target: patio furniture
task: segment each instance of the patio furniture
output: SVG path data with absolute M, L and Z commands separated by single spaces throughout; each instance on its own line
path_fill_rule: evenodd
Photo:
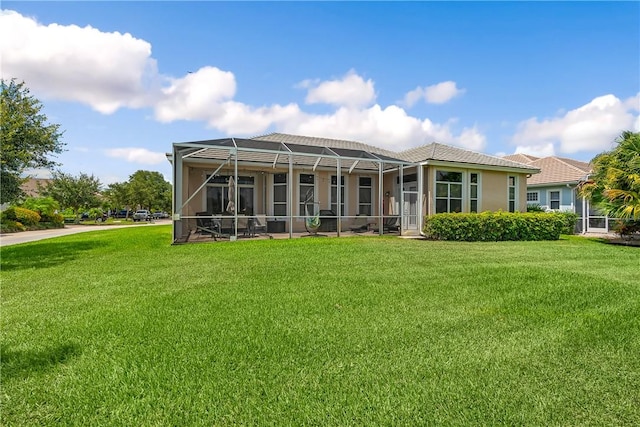
M 383 217 L 383 232 L 395 232 L 400 230 L 399 220 L 398 216 Z M 379 231 L 379 224 L 377 221 L 371 228 L 373 232 L 378 233 Z
M 332 210 L 320 210 L 319 215 L 321 223 L 318 230 L 325 232 L 335 232 L 337 229 L 337 220 L 335 212 Z
M 352 232 L 356 233 L 368 231 L 369 227 L 369 221 L 367 216 L 361 216 L 359 215 L 351 221 L 351 223 L 349 227 Z
M 202 235 L 209 234 L 212 238 L 216 239 L 216 237 L 220 235 L 220 229 L 219 224 L 210 218 L 199 218 L 204 217 L 211 215 L 207 212 L 196 212 L 196 232 Z

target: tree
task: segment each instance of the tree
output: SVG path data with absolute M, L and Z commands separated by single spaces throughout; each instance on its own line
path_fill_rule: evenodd
M 2 188 L 0 195 L 0 202 L 16 202 L 23 194 L 20 186 L 25 180 L 21 177 L 27 168 L 51 168 L 57 164 L 48 156 L 63 152 L 64 143 L 60 141 L 62 134 L 59 130 L 60 124 L 49 124 L 46 115 L 41 112 L 43 106 L 40 101 L 29 94 L 29 90 L 24 83 L 16 83 L 15 78 L 8 82 L 3 79 L 0 82 L 1 89 L 0 112 L 0 165 L 0 176 Z
M 128 182 L 122 183 L 113 183 L 108 186 L 104 193 L 104 195 L 107 201 L 109 208 L 119 209 L 124 208 L 130 208 L 129 204 L 131 199 L 131 197 Z
M 625 131 L 617 140 L 617 146 L 613 150 L 601 153 L 592 160 L 593 172 L 589 181 L 581 186 L 580 193 L 610 217 L 635 220 L 640 220 L 640 133 Z
M 42 192 L 44 196 L 50 196 L 59 203 L 62 209 L 72 209 L 76 217 L 82 210 L 98 206 L 100 203 L 98 195 L 101 187 L 101 183 L 96 177 L 81 173 L 77 177 L 60 171 L 53 172 L 53 179 L 44 188 Z
M 149 208 L 151 210 L 159 210 L 170 211 L 171 201 L 171 184 L 165 180 L 161 173 L 152 171 L 139 170 L 130 176 L 128 186 L 131 207 Z

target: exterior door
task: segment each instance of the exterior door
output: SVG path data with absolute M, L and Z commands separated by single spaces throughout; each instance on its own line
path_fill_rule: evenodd
M 588 232 L 607 233 L 609 226 L 609 218 L 604 214 L 600 212 L 587 201 L 587 212 L 586 231 Z
M 410 230 L 417 231 L 419 222 L 418 219 L 418 197 L 417 184 L 414 182 L 410 183 L 404 183 L 403 196 L 404 203 L 403 207 L 402 230 Z

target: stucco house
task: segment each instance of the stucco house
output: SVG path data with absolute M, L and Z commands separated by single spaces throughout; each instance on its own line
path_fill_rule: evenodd
M 382 234 L 385 219 L 397 217 L 401 235 L 418 235 L 422 228 L 424 216 L 442 212 L 526 211 L 527 177 L 540 172 L 537 167 L 502 158 L 437 143 L 397 152 L 358 142 L 278 133 L 274 133 L 249 139 L 235 138 L 173 143 L 173 152 L 167 155 L 173 166 L 173 237 L 175 242 L 183 240 L 196 228 L 198 219 L 232 216 L 236 224 L 231 234 L 238 236 L 238 220 L 244 216 L 265 218 L 272 231 L 288 233 L 290 237 L 305 232 L 305 195 L 312 195 L 312 210 L 334 228 L 326 230 L 338 234 L 349 230 L 349 224 L 363 216 Z
M 502 157 L 508 160 L 519 162 L 540 169 L 540 173 L 530 176 L 527 180 L 527 190 L 526 194 L 527 204 L 540 205 L 543 209 L 553 211 L 568 211 L 577 213 L 579 217 L 576 231 L 585 233 L 590 232 L 602 233 L 610 231 L 615 222 L 591 206 L 590 202 L 579 195 L 578 186 L 587 180 L 592 168 L 589 163 L 567 158 L 552 156 L 542 158 L 524 154 L 515 154 Z

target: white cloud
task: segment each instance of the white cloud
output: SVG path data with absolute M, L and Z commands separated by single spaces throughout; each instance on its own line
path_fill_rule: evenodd
M 361 107 L 369 105 L 375 100 L 376 96 L 372 79 L 366 81 L 351 69 L 342 79 L 326 81 L 318 83 L 308 80 L 301 82 L 297 87 L 304 87 L 309 89 L 306 99 L 308 104 L 323 103 L 338 106 Z
M 455 145 L 474 150 L 483 150 L 487 139 L 475 127 L 463 129 L 457 136 L 452 130 L 453 121 L 442 124 L 433 123 L 429 118 L 423 120 L 408 115 L 404 109 L 394 105 L 383 108 L 377 104 L 369 108 L 360 110 L 343 107 L 333 113 L 324 115 L 306 115 L 300 120 L 286 122 L 279 130 L 286 132 L 342 139 L 351 139 L 393 150 L 400 150 L 435 141 Z
M 551 143 L 544 144 L 523 146 L 518 146 L 515 151 L 515 154 L 526 154 L 538 157 L 546 157 L 555 155 L 555 146 Z
M 144 148 L 117 148 L 113 149 L 108 149 L 104 152 L 110 157 L 119 158 L 131 163 L 135 163 L 153 165 L 163 163 L 167 161 L 165 153 L 159 152 L 154 152 Z
M 171 85 L 162 89 L 162 97 L 155 105 L 155 114 L 157 119 L 162 122 L 170 122 L 176 120 L 201 120 L 206 121 L 213 114 L 221 114 L 220 103 L 233 97 L 236 91 L 236 83 L 233 73 L 221 70 L 215 67 L 204 67 L 195 72 L 188 74 L 183 78 L 171 79 Z
M 613 140 L 625 130 L 630 130 L 638 124 L 638 114 L 633 112 L 638 110 L 638 95 L 623 102 L 611 93 L 594 99 L 581 107 L 568 111 L 564 115 L 540 121 L 534 117 L 520 123 L 517 131 L 512 140 L 518 146 L 515 152 L 522 152 L 526 148 L 537 148 L 549 150 L 549 144 L 558 149 L 561 153 L 574 153 L 582 151 L 602 151 L 610 148 Z
M 375 105 L 376 95 L 373 79 L 365 79 L 352 69 L 339 79 L 302 81 L 298 86 L 307 90 L 306 102 L 330 104 L 336 108 L 327 114 L 314 114 L 303 111 L 297 103 L 254 106 L 235 100 L 237 85 L 234 73 L 211 66 L 206 66 L 179 78 L 169 78 L 161 76 L 151 55 L 151 43 L 128 34 L 108 33 L 88 26 L 82 28 L 74 25 L 40 24 L 36 20 L 11 11 L 1 11 L 0 16 L 0 47 L 3 55 L 0 73 L 3 78 L 18 77 L 38 96 L 84 103 L 105 114 L 109 114 L 121 108 L 151 108 L 156 120 L 167 123 L 179 120 L 200 121 L 227 134 L 254 135 L 271 130 L 356 140 L 395 149 L 406 148 L 427 142 L 438 141 L 477 150 L 484 149 L 485 139 L 475 126 L 454 132 L 455 121 L 435 123 L 428 119 L 411 116 L 399 105 Z M 106 151 L 107 155 L 135 163 L 158 164 L 166 161 L 164 155 L 141 148 L 120 148 Z M 420 89 L 419 95 L 428 102 L 444 102 L 463 92 L 454 82 L 444 82 Z
M 456 82 L 452 81 L 446 81 L 437 84 L 425 87 L 419 87 L 407 93 L 404 98 L 404 105 L 411 107 L 419 101 L 423 99 L 428 103 L 437 104 L 443 104 L 464 93 L 465 89 L 457 88 Z
M 25 170 L 24 170 L 21 176 L 23 177 L 27 177 L 39 179 L 51 179 L 52 177 L 52 171 L 48 169 L 38 168 L 30 168 Z
M 30 89 L 54 98 L 85 103 L 100 112 L 109 114 L 124 106 L 139 107 L 148 102 L 145 98 L 149 87 L 154 85 L 157 78 L 156 63 L 151 57 L 151 45 L 147 42 L 119 32 L 105 33 L 89 26 L 81 28 L 75 25 L 64 26 L 56 24 L 42 25 L 35 20 L 11 11 L 0 11 L 0 50 L 2 54 L 1 76 L 5 79 L 15 78 L 25 81 Z

